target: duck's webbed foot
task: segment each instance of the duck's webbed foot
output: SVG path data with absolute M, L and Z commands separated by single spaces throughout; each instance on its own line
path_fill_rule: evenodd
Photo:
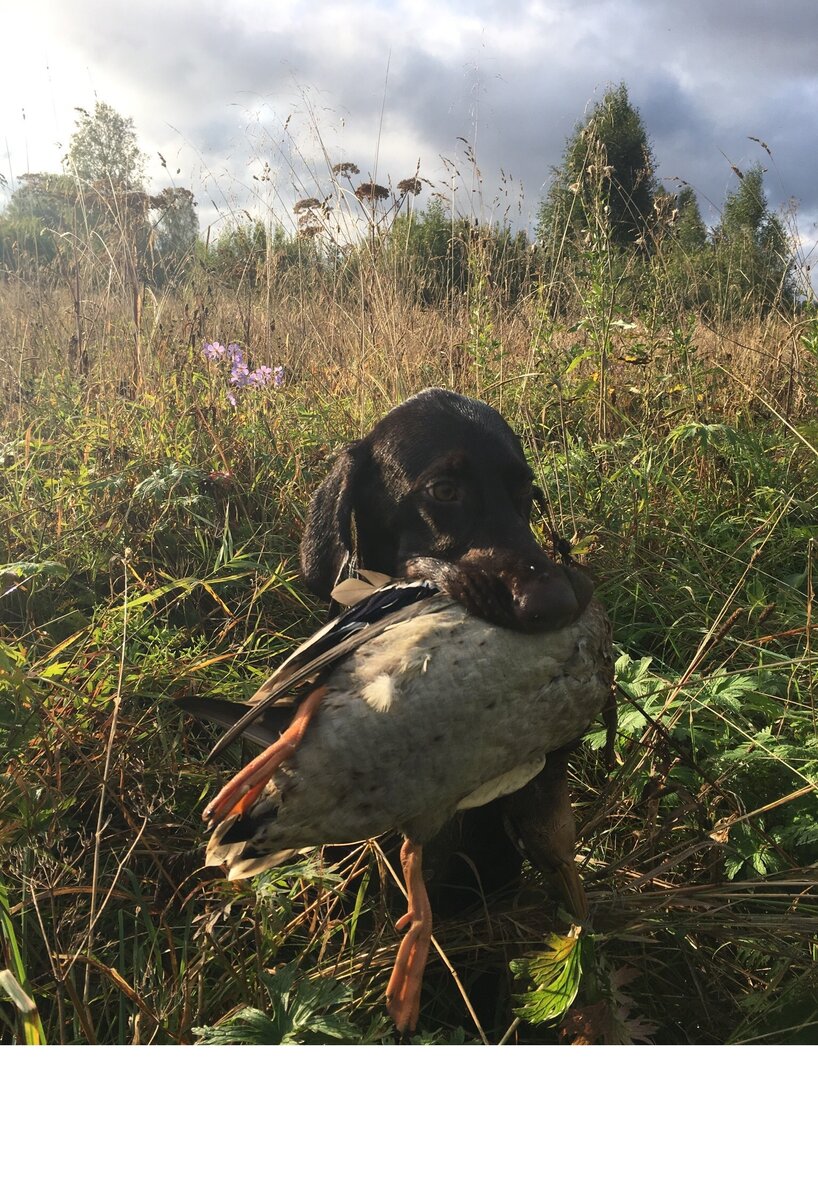
M 318 687 L 309 693 L 298 709 L 291 723 L 278 739 L 237 773 L 208 804 L 203 813 L 203 820 L 212 825 L 231 815 L 244 815 L 261 794 L 270 779 L 279 766 L 294 754 L 318 708 L 326 692 L 326 687 Z
M 431 942 L 432 924 L 432 913 L 422 874 L 422 847 L 406 838 L 401 849 L 401 860 L 407 892 L 408 910 L 396 923 L 397 931 L 406 931 L 400 945 L 386 993 L 387 1009 L 399 1033 L 413 1032 L 418 1022 L 423 976 Z

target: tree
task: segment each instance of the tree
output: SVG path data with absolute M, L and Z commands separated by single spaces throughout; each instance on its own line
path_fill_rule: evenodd
M 159 284 L 175 277 L 193 260 L 199 225 L 193 195 L 185 188 L 167 187 L 154 197 L 145 190 L 142 180 L 144 161 L 136 139 L 133 122 L 103 102 L 98 102 L 92 115 L 82 109 L 64 161 L 65 174 L 34 173 L 23 176 L 0 219 L 0 262 L 6 270 L 27 272 L 54 263 L 57 270 L 81 259 L 90 271 L 107 273 L 115 262 L 131 287 L 146 280 Z
M 622 247 L 647 244 L 644 237 L 652 221 L 656 186 L 653 154 L 639 111 L 631 104 L 625 83 L 609 89 L 584 123 L 580 123 L 567 143 L 561 166 L 557 169 L 547 198 L 541 207 L 538 226 L 538 237 L 543 246 L 559 246 L 565 238 L 604 226 L 613 244 Z
M 106 182 L 115 187 L 139 187 L 142 183 L 145 161 L 137 143 L 133 120 L 122 116 L 111 106 L 99 100 L 92 115 L 80 107 L 76 110 L 80 115 L 63 161 L 66 172 L 82 182 Z
M 707 229 L 701 215 L 697 199 L 693 188 L 688 185 L 684 185 L 676 196 L 675 201 L 677 215 L 675 230 L 675 238 L 678 244 L 683 250 L 694 253 L 703 250 L 707 244 Z
M 777 214 L 770 212 L 764 188 L 762 165 L 756 164 L 741 175 L 738 187 L 728 196 L 723 208 L 721 221 L 712 234 L 716 260 L 716 268 L 720 283 L 721 306 L 723 311 L 733 311 L 738 307 L 765 311 L 781 305 L 788 306 L 794 302 L 793 255 L 782 220 Z
M 76 196 L 76 186 L 63 175 L 47 173 L 30 173 L 20 177 L 19 185 L 12 194 L 0 218 L 0 262 L 6 271 L 26 273 L 46 267 L 58 257 L 60 232 L 70 227 Z
M 162 283 L 180 275 L 193 262 L 199 229 L 199 225 L 195 199 L 189 189 L 169 187 L 150 199 L 150 207 L 158 214 L 151 227 L 148 252 L 153 266 L 152 275 L 154 282 Z
M 223 281 L 233 285 L 242 284 L 251 287 L 263 278 L 268 248 L 267 232 L 263 223 L 249 217 L 245 220 L 238 218 L 225 228 L 207 254 L 207 266 Z

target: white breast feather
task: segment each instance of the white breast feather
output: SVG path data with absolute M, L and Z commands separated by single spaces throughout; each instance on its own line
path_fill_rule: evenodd
M 391 708 L 395 694 L 395 682 L 391 675 L 383 673 L 377 676 L 364 687 L 361 694 L 366 703 L 374 710 L 382 713 L 386 712 Z

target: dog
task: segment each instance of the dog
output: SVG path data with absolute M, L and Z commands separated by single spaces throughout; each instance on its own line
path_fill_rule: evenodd
M 327 601 L 336 583 L 357 566 L 395 577 L 426 575 L 476 615 L 505 627 L 544 631 L 572 623 L 585 608 L 594 589 L 588 574 L 571 565 L 555 563 L 537 543 L 530 526 L 533 503 L 543 500 L 518 438 L 503 418 L 488 405 L 442 389 L 429 389 L 403 402 L 381 419 L 367 436 L 343 449 L 312 501 L 301 545 L 301 564 L 304 580 L 314 593 Z M 500 572 L 515 578 L 513 587 L 498 587 Z
M 556 629 L 575 620 L 588 604 L 594 589 L 588 573 L 568 562 L 556 563 L 538 543 L 531 528 L 533 505 L 543 501 L 519 439 L 501 415 L 487 404 L 443 389 L 428 389 L 399 404 L 374 425 L 369 434 L 342 450 L 312 500 L 301 544 L 301 564 L 304 581 L 317 596 L 328 601 L 336 584 L 359 567 L 393 577 L 429 577 L 478 617 L 521 631 Z M 575 831 L 567 784 L 568 748 L 549 756 L 542 774 L 506 800 L 463 814 L 461 828 L 444 834 L 437 856 L 426 854 L 436 876 L 450 886 L 473 888 L 476 871 L 481 892 L 493 890 L 519 871 L 523 852 L 537 864 L 553 870 L 573 860 Z M 451 870 L 453 850 L 459 855 L 461 879 L 455 879 Z

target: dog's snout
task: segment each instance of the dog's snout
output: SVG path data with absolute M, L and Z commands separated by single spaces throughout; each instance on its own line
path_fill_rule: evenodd
M 585 574 L 572 568 L 563 566 L 552 566 L 546 571 L 532 571 L 517 578 L 512 589 L 514 614 L 520 627 L 531 632 L 562 628 L 576 620 L 585 609 L 593 593 L 593 584 Z

